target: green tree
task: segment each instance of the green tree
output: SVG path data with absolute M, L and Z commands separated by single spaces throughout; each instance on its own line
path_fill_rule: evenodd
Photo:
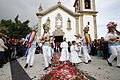
M 28 26 L 29 20 L 27 20 L 23 22 L 22 22 L 17 18 L 19 18 L 18 14 L 14 20 L 13 22 L 10 18 L 10 20 L 4 20 L 4 19 L 0 21 L 0 33 L 6 34 L 8 36 L 12 38 L 15 38 L 20 39 L 26 36 L 31 30 L 30 26 L 29 28 Z

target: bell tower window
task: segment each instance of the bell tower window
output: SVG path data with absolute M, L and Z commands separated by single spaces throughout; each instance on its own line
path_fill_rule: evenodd
M 85 9 L 91 9 L 91 1 L 89 0 L 85 0 Z

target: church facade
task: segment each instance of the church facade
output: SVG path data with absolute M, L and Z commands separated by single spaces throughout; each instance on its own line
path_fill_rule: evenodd
M 45 11 L 42 10 L 41 6 L 40 6 L 38 14 L 37 12 L 36 14 L 38 18 L 38 36 L 42 36 L 43 32 L 44 32 L 43 27 L 44 23 L 45 24 L 50 27 L 50 30 L 49 31 L 51 36 L 55 36 L 55 39 L 58 40 L 63 40 L 61 39 L 66 38 L 67 41 L 71 41 L 76 39 L 77 38 L 73 35 L 77 35 L 80 34 L 82 37 L 83 33 L 83 28 L 87 26 L 90 28 L 90 32 L 92 39 L 97 38 L 97 31 L 96 16 L 97 12 L 95 10 L 95 0 L 76 0 L 74 4 L 75 10 L 75 12 L 74 12 L 67 8 L 62 5 L 61 2 L 59 2 L 54 6 Z

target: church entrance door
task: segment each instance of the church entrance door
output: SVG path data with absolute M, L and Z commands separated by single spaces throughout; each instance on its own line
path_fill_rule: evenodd
M 63 36 L 55 36 L 55 43 L 58 42 L 62 42 L 63 40 Z
M 55 44 L 55 52 L 61 52 L 60 44 L 63 40 L 63 36 L 55 36 L 55 42 L 54 40 Z

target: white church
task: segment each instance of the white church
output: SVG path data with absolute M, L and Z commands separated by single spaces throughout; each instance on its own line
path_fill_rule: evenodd
M 82 37 L 83 33 L 83 28 L 87 26 L 88 26 L 90 30 L 89 33 L 90 35 L 91 33 L 92 40 L 97 39 L 97 26 L 96 17 L 98 12 L 96 10 L 95 4 L 95 0 L 75 0 L 75 2 L 73 6 L 74 8 L 75 6 L 75 12 L 63 6 L 61 2 L 60 1 L 54 6 L 44 11 L 40 5 L 39 10 L 38 14 L 37 12 L 36 14 L 38 18 L 38 35 L 42 37 L 43 31 L 44 33 L 43 24 L 47 24 L 50 28 L 49 33 L 50 31 L 50 35 L 55 36 L 55 41 L 62 41 L 63 38 L 66 38 L 67 41 L 71 41 L 76 40 L 76 37 L 73 35 L 78 35 L 79 33 Z

